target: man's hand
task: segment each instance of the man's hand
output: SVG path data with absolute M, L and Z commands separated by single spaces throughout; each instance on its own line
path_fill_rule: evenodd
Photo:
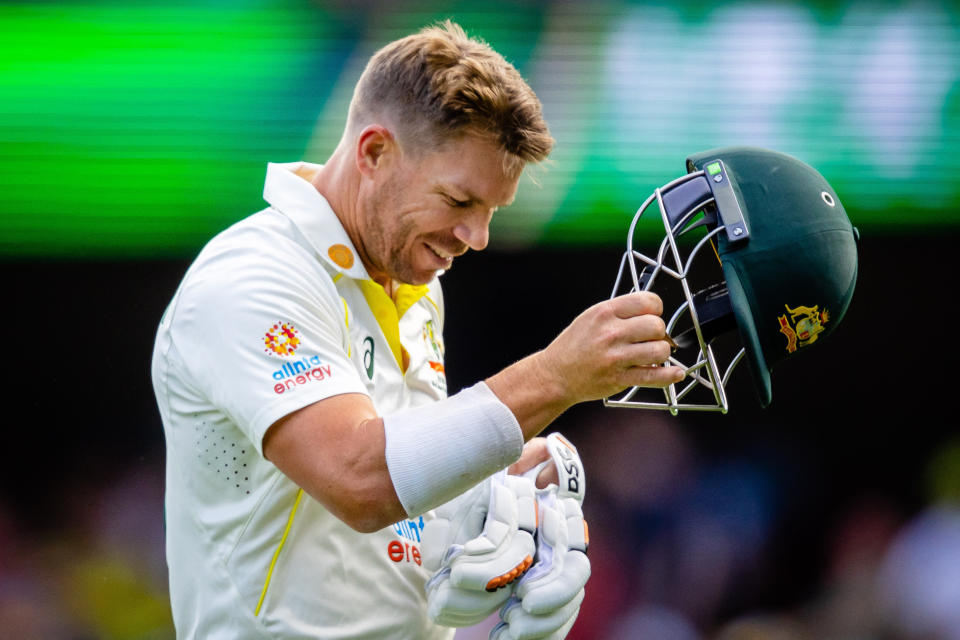
M 657 295 L 647 292 L 624 295 L 596 304 L 582 313 L 541 353 L 546 370 L 552 372 L 557 379 L 561 380 L 568 396 L 578 402 L 603 398 L 631 386 L 663 387 L 682 379 L 682 370 L 678 367 L 664 367 L 658 366 L 668 360 L 672 349 L 666 338 L 665 324 L 661 317 L 663 303 Z
M 658 296 L 649 292 L 635 292 L 600 302 L 584 311 L 543 350 L 525 358 L 488 379 L 486 384 L 515 414 L 527 439 L 533 437 L 570 406 L 577 403 L 607 397 L 632 386 L 663 387 L 683 380 L 683 368 L 671 365 L 660 366 L 668 360 L 671 351 L 662 317 L 662 302 Z
M 509 587 L 531 566 L 535 552 L 534 532 L 538 523 L 533 482 L 526 478 L 511 476 L 501 471 L 457 498 L 437 508 L 435 518 L 427 523 L 423 533 L 422 548 L 424 567 L 435 572 L 426 585 L 429 617 L 439 624 L 457 627 L 479 623 L 503 605 L 513 591 Z

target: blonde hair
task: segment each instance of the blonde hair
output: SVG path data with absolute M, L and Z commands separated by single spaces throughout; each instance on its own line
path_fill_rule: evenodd
M 479 135 L 496 143 L 504 153 L 504 170 L 518 175 L 526 163 L 543 161 L 551 151 L 554 141 L 544 120 L 540 101 L 515 68 L 485 42 L 469 38 L 458 24 L 447 20 L 388 44 L 373 55 L 356 86 L 349 113 L 347 129 L 353 131 L 382 117 L 390 118 L 400 143 L 415 153 L 441 147 L 447 142 L 468 134 Z

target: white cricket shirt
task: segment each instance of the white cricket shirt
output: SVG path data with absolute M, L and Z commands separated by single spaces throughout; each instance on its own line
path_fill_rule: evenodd
M 439 281 L 420 287 L 400 285 L 393 300 L 368 276 L 338 218 L 309 181 L 316 164 L 269 165 L 263 194 L 270 206 L 229 228 L 210 241 L 189 269 L 161 321 L 154 348 L 152 376 L 167 442 L 166 528 L 171 600 L 178 637 L 204 639 L 289 638 L 344 638 L 449 639 L 454 633 L 427 620 L 424 587 L 428 574 L 421 564 L 419 541 L 424 519 L 402 522 L 369 535 L 358 533 L 336 518 L 263 457 L 261 443 L 266 430 L 281 417 L 321 399 L 351 391 L 368 394 L 380 415 L 446 398 L 442 337 L 443 307 Z

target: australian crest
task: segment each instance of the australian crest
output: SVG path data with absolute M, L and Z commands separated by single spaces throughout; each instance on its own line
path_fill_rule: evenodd
M 784 334 L 787 340 L 786 351 L 793 354 L 799 348 L 804 347 L 815 342 L 829 320 L 829 312 L 825 309 L 819 311 L 819 305 L 811 307 L 805 306 L 799 306 L 794 308 L 784 305 L 787 313 L 778 317 L 780 332 Z

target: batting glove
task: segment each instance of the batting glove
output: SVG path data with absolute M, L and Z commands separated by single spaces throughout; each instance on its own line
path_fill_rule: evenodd
M 533 535 L 537 525 L 537 508 L 535 502 L 535 485 L 530 478 L 510 476 L 503 469 L 477 486 L 436 509 L 435 518 L 428 522 L 423 531 L 421 548 L 424 566 L 434 573 L 426 585 L 429 618 L 438 624 L 454 627 L 474 625 L 482 621 L 504 604 L 511 594 L 510 586 L 532 565 L 536 547 Z
M 509 598 L 500 611 L 501 622 L 490 632 L 490 640 L 530 640 L 539 639 L 562 640 L 573 626 L 584 596 L 584 587 L 590 575 L 590 565 L 587 555 L 589 540 L 588 531 L 581 507 L 585 489 L 585 480 L 582 463 L 575 448 L 558 434 L 551 434 L 547 439 L 548 449 L 559 474 L 559 484 L 536 491 L 539 513 L 536 562 L 517 584 L 514 595 Z

